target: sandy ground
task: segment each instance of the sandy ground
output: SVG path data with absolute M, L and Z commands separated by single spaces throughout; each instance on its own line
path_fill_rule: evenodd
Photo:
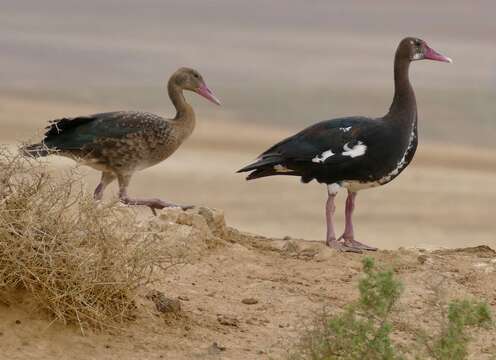
M 194 209 L 177 226 L 195 229 L 200 232 L 185 231 L 192 235 L 187 238 L 195 248 L 196 255 L 186 264 L 156 275 L 158 280 L 152 287 L 171 297 L 180 299 L 182 310 L 174 314 L 160 314 L 145 296 L 146 288 L 137 299 L 137 318 L 118 331 L 98 333 L 87 331 L 83 337 L 77 326 L 50 323 L 48 319 L 30 306 L 29 297 L 20 295 L 0 306 L 0 351 L 3 359 L 82 359 L 220 359 L 225 360 L 284 359 L 301 334 L 324 309 L 335 312 L 357 297 L 357 282 L 360 277 L 362 255 L 338 253 L 326 247 L 320 242 L 269 239 L 245 234 L 231 228 L 224 228 L 218 220 L 214 226 L 219 239 L 205 247 L 206 235 Z M 435 251 L 415 250 L 381 251 L 372 254 L 378 264 L 387 264 L 404 283 L 405 290 L 392 321 L 395 328 L 394 339 L 401 344 L 411 343 L 417 330 L 422 329 L 431 335 L 440 329 L 440 315 L 448 301 L 455 298 L 472 298 L 485 299 L 496 311 L 496 253 L 487 246 L 472 249 Z M 496 354 L 496 331 L 479 329 L 469 332 L 475 339 L 470 348 L 470 359 L 489 359 Z M 168 210 L 166 218 L 156 221 L 171 221 L 180 211 Z M 184 240 L 178 231 L 178 241 Z
M 159 165 L 136 174 L 130 189 L 131 194 L 164 198 L 177 203 L 201 205 L 224 209 L 229 223 L 240 229 L 267 236 L 280 237 L 288 236 L 321 241 L 325 236 L 324 205 L 327 196 L 325 187 L 316 183 L 302 185 L 297 178 L 275 177 L 246 182 L 243 175 L 234 172 L 275 142 L 293 133 L 294 129 L 285 129 L 228 121 L 212 121 L 199 119 L 197 127 L 191 138 L 170 158 Z M 363 191 L 358 195 L 355 221 L 358 239 L 382 248 L 393 249 L 400 247 L 460 247 L 484 244 L 496 246 L 496 224 L 493 219 L 496 208 L 496 153 L 492 150 L 437 144 L 425 144 L 422 139 L 413 163 L 396 180 L 384 187 Z M 95 109 L 90 106 L 3 97 L 1 102 L 0 113 L 3 122 L 0 141 L 12 143 L 12 140 L 39 139 L 35 132 L 46 124 L 45 119 L 55 118 L 61 114 L 93 113 Z M 83 168 L 90 191 L 97 183 L 100 175 L 91 169 Z M 343 224 L 345 191 L 338 198 L 337 224 L 339 229 Z M 71 161 L 53 157 L 54 168 L 74 165 Z M 109 188 L 107 197 L 115 196 L 117 190 L 115 184 Z M 147 216 L 148 210 L 142 212 Z
M 323 246 L 325 187 L 317 184 L 302 185 L 296 178 L 276 178 L 247 182 L 235 171 L 276 141 L 290 134 L 293 130 L 229 121 L 213 121 L 199 120 L 195 134 L 172 157 L 160 165 L 137 174 L 131 188 L 132 194 L 143 196 L 160 196 L 179 203 L 188 203 L 224 209 L 228 223 L 238 229 L 266 236 L 270 239 L 240 234 L 234 230 L 215 247 L 204 251 L 187 264 L 160 275 L 160 279 L 153 287 L 171 297 L 182 299 L 182 313 L 172 317 L 159 314 L 143 292 L 137 300 L 139 317 L 119 331 L 81 334 L 77 326 L 53 323 L 31 306 L 29 297 L 18 295 L 8 304 L 0 304 L 0 358 L 5 359 L 199 359 L 283 359 L 294 344 L 298 336 L 324 307 L 337 311 L 356 297 L 361 255 L 337 253 Z M 439 328 L 439 315 L 443 305 L 452 298 L 473 297 L 486 299 L 496 311 L 495 253 L 489 250 L 431 252 L 432 249 L 488 245 L 496 247 L 495 203 L 496 155 L 493 150 L 423 143 L 422 139 L 415 161 L 399 178 L 385 187 L 364 191 L 359 195 L 356 225 L 358 239 L 385 249 L 373 255 L 378 261 L 394 268 L 406 287 L 394 324 L 399 330 L 394 335 L 397 342 L 406 343 L 415 336 L 411 326 L 432 332 Z M 0 103 L 2 126 L 0 141 L 14 145 L 15 141 L 31 138 L 46 121 L 64 114 L 93 113 L 97 109 L 86 105 L 9 97 L 2 97 Z M 488 359 L 496 352 L 494 332 L 475 331 L 471 334 L 477 339 L 471 347 L 471 359 Z M 56 172 L 74 165 L 71 161 L 54 157 L 49 160 Z M 82 169 L 90 191 L 97 184 L 98 174 L 91 169 Z M 342 209 L 345 195 L 339 197 L 338 227 L 343 227 Z M 139 215 L 148 222 L 152 214 L 144 208 Z M 251 305 L 241 303 L 244 298 L 254 298 L 258 303 Z M 115 195 L 115 186 L 110 188 L 107 199 Z M 192 252 L 197 250 L 197 243 L 191 242 Z M 287 236 L 299 240 L 276 240 Z

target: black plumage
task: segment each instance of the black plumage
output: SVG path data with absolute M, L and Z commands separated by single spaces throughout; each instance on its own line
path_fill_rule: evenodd
M 328 185 L 328 200 L 326 206 L 327 232 L 327 245 L 340 250 L 347 251 L 376 250 L 355 240 L 353 231 L 352 216 L 356 194 L 359 190 L 386 184 L 399 175 L 413 159 L 418 144 L 417 121 L 417 109 L 415 95 L 409 80 L 408 69 L 412 61 L 424 59 L 451 62 L 451 60 L 429 48 L 424 41 L 416 38 L 405 38 L 400 43 L 396 52 L 394 66 L 395 92 L 392 104 L 387 114 L 381 118 L 355 117 L 338 118 L 317 123 L 276 144 L 263 153 L 252 163 L 237 172 L 250 172 L 247 180 L 276 175 L 299 176 L 304 184 L 314 180 Z M 334 198 L 341 186 L 348 190 L 345 231 L 341 237 L 336 238 L 333 224 Z
M 302 181 L 306 183 L 315 179 L 319 182 L 328 184 L 337 183 L 344 180 L 352 180 L 364 182 L 378 181 L 394 171 L 410 142 L 411 129 L 399 127 L 396 132 L 383 118 L 375 119 L 360 117 L 347 117 L 320 122 L 311 126 L 275 145 L 266 151 L 253 163 L 243 168 L 239 172 L 254 171 L 248 176 L 249 180 L 272 175 L 286 175 L 301 176 Z M 353 157 L 347 154 L 345 149 L 352 149 L 361 145 L 366 146 L 365 154 Z M 416 149 L 416 126 L 413 133 L 410 161 Z M 327 157 L 321 155 L 330 150 L 334 154 Z

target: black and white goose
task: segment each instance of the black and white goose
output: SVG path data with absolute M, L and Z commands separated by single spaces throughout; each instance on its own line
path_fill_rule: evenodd
M 415 95 L 409 80 L 409 66 L 412 61 L 426 59 L 445 62 L 452 62 L 450 58 L 444 56 L 429 47 L 425 41 L 412 37 L 407 37 L 400 42 L 395 55 L 394 66 L 394 75 L 395 91 L 393 101 L 388 113 L 381 118 L 353 117 L 338 118 L 317 123 L 290 137 L 276 144 L 262 154 L 252 163 L 237 172 L 252 172 L 247 176 L 248 180 L 275 175 L 287 175 L 300 176 L 303 183 L 308 183 L 314 179 L 328 185 L 328 199 L 326 205 L 327 237 L 326 242 L 328 246 L 343 251 L 361 252 L 363 250 L 378 250 L 355 240 L 352 219 L 357 191 L 386 184 L 391 181 L 403 171 L 411 161 L 417 148 L 418 137 L 417 132 L 417 109 Z M 348 189 L 345 212 L 345 231 L 338 239 L 334 231 L 333 216 L 335 211 L 334 198 L 341 187 Z

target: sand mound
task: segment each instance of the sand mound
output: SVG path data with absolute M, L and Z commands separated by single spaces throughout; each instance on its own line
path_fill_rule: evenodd
M 66 323 L 77 323 L 83 333 L 89 327 L 110 328 L 135 318 L 135 298 L 142 288 L 155 281 L 154 273 L 160 270 L 163 274 L 174 265 L 187 262 L 199 256 L 201 252 L 221 242 L 226 233 L 223 215 L 218 212 L 203 208 L 187 214 L 177 209 L 164 212 L 159 218 L 143 221 L 138 220 L 138 209 L 121 206 L 115 203 L 95 203 L 85 191 L 82 183 L 76 172 L 72 170 L 56 177 L 52 175 L 44 163 L 34 159 L 26 159 L 5 149 L 0 149 L 0 301 L 7 304 L 15 302 L 15 296 L 23 291 L 34 307 L 43 309 L 49 316 Z
M 266 358 L 283 359 L 302 331 L 324 307 L 331 311 L 338 311 L 357 296 L 356 283 L 360 276 L 361 255 L 338 253 L 325 247 L 323 243 L 292 239 L 270 239 L 241 232 L 226 225 L 222 211 L 205 208 L 196 208 L 185 212 L 178 209 L 166 209 L 157 217 L 148 217 L 148 210 L 144 210 L 133 224 L 140 232 L 152 234 L 164 248 L 174 252 L 181 263 L 171 267 L 157 267 L 151 276 L 153 281 L 143 285 L 135 291 L 133 314 L 117 332 L 87 332 L 82 336 L 79 327 L 57 323 L 50 324 L 50 317 L 32 307 L 29 293 L 17 293 L 14 301 L 0 305 L 0 350 L 8 358 L 23 358 L 56 359 L 61 357 L 77 359 L 97 358 L 114 359 L 154 358 L 181 359 L 262 359 Z M 496 260 L 493 250 L 484 247 L 466 249 L 436 251 L 412 250 L 382 251 L 372 254 L 377 263 L 392 267 L 407 289 L 400 302 L 400 314 L 392 320 L 398 330 L 393 334 L 396 340 L 407 345 L 415 335 L 412 325 L 431 332 L 438 328 L 443 307 L 450 299 L 469 297 L 484 299 L 496 308 L 495 288 Z M 475 341 L 470 350 L 472 358 L 485 359 L 495 352 L 496 333 L 475 329 Z M 115 205 L 113 210 L 135 216 L 137 210 Z
M 161 359 L 284 359 L 305 328 L 311 324 L 324 307 L 330 311 L 339 311 L 356 297 L 363 255 L 338 253 L 326 247 L 324 243 L 287 238 L 272 239 L 245 233 L 227 226 L 222 211 L 201 207 L 184 212 L 179 209 L 166 209 L 156 217 L 150 216 L 148 209 L 131 208 L 115 203 L 95 204 L 72 172 L 55 178 L 42 164 L 35 164 L 10 156 L 0 158 L 0 352 L 5 359 L 89 359 Z M 488 246 L 464 249 L 428 251 L 419 249 L 383 251 L 371 254 L 378 264 L 391 267 L 405 286 L 399 310 L 393 319 L 395 341 L 410 344 L 419 328 L 428 333 L 439 330 L 441 316 L 449 300 L 456 298 L 474 298 L 487 301 L 496 311 L 496 254 Z M 489 359 L 496 351 L 496 332 L 474 329 L 474 342 L 469 350 L 473 359 Z

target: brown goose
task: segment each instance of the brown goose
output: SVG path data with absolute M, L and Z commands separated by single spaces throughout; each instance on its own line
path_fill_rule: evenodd
M 352 220 L 356 195 L 359 190 L 383 185 L 390 182 L 404 170 L 412 160 L 417 147 L 417 106 L 414 92 L 409 80 L 409 67 L 411 62 L 424 59 L 436 61 L 451 62 L 449 58 L 438 53 L 428 46 L 425 41 L 414 37 L 407 37 L 400 42 L 396 51 L 394 63 L 394 75 L 395 93 L 388 114 L 379 118 L 371 118 L 354 116 L 323 121 L 313 125 L 290 137 L 276 144 L 260 155 L 258 159 L 237 172 L 252 172 L 248 175 L 247 180 L 276 175 L 299 176 L 304 184 L 314 180 L 328 185 L 328 199 L 326 205 L 327 237 L 326 242 L 328 246 L 343 251 L 360 252 L 364 250 L 378 250 L 355 240 Z M 340 188 L 346 188 L 348 192 L 345 211 L 345 229 L 343 234 L 337 239 L 334 228 L 333 217 L 335 210 L 334 199 Z
M 193 91 L 214 103 L 220 105 L 219 101 L 206 85 L 202 77 L 196 70 L 188 68 L 180 68 L 169 79 L 167 88 L 171 100 L 177 112 L 173 119 L 166 119 L 150 113 L 133 111 L 110 112 L 72 118 L 64 118 L 51 121 L 41 143 L 30 145 L 23 148 L 24 153 L 36 157 L 49 155 L 53 153 L 68 157 L 102 172 L 101 180 L 94 193 L 94 199 L 100 200 L 106 187 L 116 179 L 119 184 L 119 198 L 124 204 L 135 205 L 144 205 L 150 207 L 155 215 L 156 210 L 177 205 L 155 198 L 149 199 L 132 198 L 126 193 L 132 176 L 136 171 L 150 167 L 168 158 L 191 134 L 195 126 L 195 113 L 184 97 L 183 90 Z M 191 206 L 180 206 L 184 209 Z

